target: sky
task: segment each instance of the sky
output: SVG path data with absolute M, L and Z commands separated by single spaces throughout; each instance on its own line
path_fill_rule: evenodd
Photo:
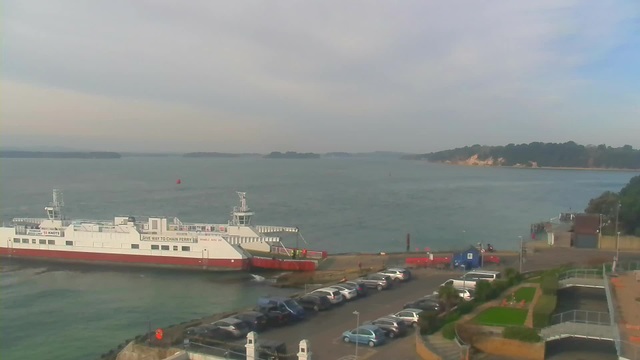
M 537 141 L 640 146 L 640 3 L 635 0 L 437 1 L 301 1 L 121 0 L 99 1 L 2 0 L 0 11 L 0 144 L 4 147 L 55 146 L 87 150 L 170 152 L 205 151 L 237 152 L 308 151 L 316 152 L 343 151 L 359 152 L 383 150 L 421 153 L 474 144 L 499 145 Z

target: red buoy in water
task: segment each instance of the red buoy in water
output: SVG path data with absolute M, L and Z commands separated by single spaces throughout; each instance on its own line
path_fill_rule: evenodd
M 181 184 L 181 180 L 179 178 L 176 182 L 176 184 Z

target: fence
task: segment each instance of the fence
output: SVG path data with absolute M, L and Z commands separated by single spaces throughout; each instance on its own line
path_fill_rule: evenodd
M 574 269 L 558 274 L 558 280 L 560 281 L 566 279 L 572 278 L 591 279 L 603 279 L 603 270 L 597 269 Z
M 613 319 L 610 315 L 610 313 L 602 312 L 579 310 L 572 310 L 557 314 L 553 315 L 551 318 L 551 324 L 558 324 L 567 322 L 578 323 L 590 324 L 597 325 L 613 325 Z

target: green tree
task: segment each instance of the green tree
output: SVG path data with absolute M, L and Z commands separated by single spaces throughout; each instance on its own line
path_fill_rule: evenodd
M 492 293 L 491 283 L 485 280 L 481 280 L 476 282 L 475 291 L 475 299 L 478 301 L 485 301 L 489 299 L 491 297 Z
M 453 306 L 460 301 L 460 297 L 457 291 L 454 287 L 450 285 L 441 286 L 438 292 L 438 297 L 440 301 L 444 304 L 445 308 L 445 312 L 448 313 Z

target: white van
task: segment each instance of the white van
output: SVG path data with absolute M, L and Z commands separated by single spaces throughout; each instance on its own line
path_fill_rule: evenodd
M 454 279 L 450 279 L 440 285 L 440 287 L 445 286 L 451 286 L 457 289 L 475 289 L 476 283 L 476 281 L 472 280 Z M 438 287 L 438 290 L 434 291 L 434 294 L 438 293 L 439 289 Z
M 467 273 L 463 276 L 464 279 L 474 281 L 483 280 L 491 282 L 495 280 L 501 280 L 501 273 L 497 271 L 474 270 Z

